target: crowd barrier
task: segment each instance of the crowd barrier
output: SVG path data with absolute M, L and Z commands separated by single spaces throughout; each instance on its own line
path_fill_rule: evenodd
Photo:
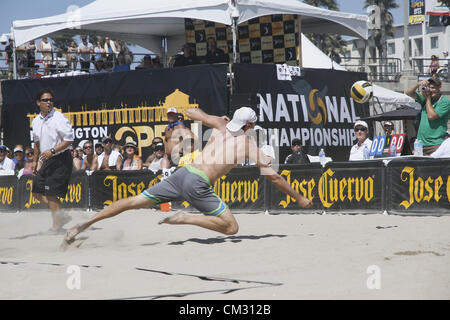
M 313 201 L 313 207 L 307 210 L 299 208 L 294 199 L 280 191 L 263 176 L 259 172 L 257 166 L 237 167 L 216 181 L 213 187 L 218 196 L 224 200 L 232 211 L 267 211 L 271 213 L 331 213 L 367 214 L 386 212 L 390 214 L 407 215 L 450 215 L 450 159 L 403 159 L 399 158 L 390 161 L 376 160 L 348 162 L 329 162 L 323 167 L 318 163 L 303 165 L 280 165 L 279 174 L 298 192 Z M 162 174 L 139 170 L 141 171 L 97 171 L 93 172 L 77 171 L 72 174 L 67 194 L 61 201 L 64 208 L 99 210 L 119 199 L 135 196 L 160 181 Z M 0 211 L 22 211 L 45 208 L 32 194 L 33 176 L 23 176 L 19 179 L 14 176 L 0 176 Z M 188 202 L 172 202 L 172 208 L 196 211 Z

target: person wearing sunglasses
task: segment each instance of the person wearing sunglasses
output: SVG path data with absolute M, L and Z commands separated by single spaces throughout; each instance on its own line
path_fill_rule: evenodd
M 24 171 L 23 169 L 22 175 L 32 175 L 33 173 L 33 169 L 32 164 L 33 166 L 34 150 L 30 147 L 26 147 L 25 149 L 26 161 L 24 167 Z
M 354 125 L 354 130 L 357 141 L 357 143 L 351 148 L 350 153 L 349 161 L 364 160 L 364 147 L 367 146 L 370 151 L 372 140 L 368 138 L 369 133 L 368 130 L 368 126 L 366 122 L 361 120 L 357 120 Z
M 72 172 L 73 160 L 68 148 L 74 142 L 72 126 L 67 117 L 53 107 L 54 92 L 49 89 L 44 89 L 37 94 L 36 103 L 40 110 L 39 115 L 34 118 L 32 124 L 32 135 L 34 143 L 33 172 L 34 177 L 33 188 L 33 196 L 43 203 L 45 203 L 52 213 L 53 224 L 49 231 L 49 234 L 57 234 L 64 232 L 63 225 L 70 221 L 70 217 L 61 210 L 61 202 L 57 197 L 65 197 Z
M 119 151 L 113 150 L 113 139 L 107 136 L 102 138 L 102 144 L 104 149 L 103 153 L 98 156 L 98 170 L 120 170 L 122 161 L 122 156 Z
M 292 153 L 286 157 L 284 164 L 309 164 L 310 162 L 309 158 L 308 157 L 303 151 L 302 145 L 300 139 L 296 138 L 292 140 L 291 145 L 291 149 Z
M 98 157 L 96 153 L 94 151 L 93 146 L 94 146 L 92 141 L 89 140 L 84 143 L 83 147 L 83 151 L 85 155 L 81 169 L 82 170 L 97 170 L 98 166 Z

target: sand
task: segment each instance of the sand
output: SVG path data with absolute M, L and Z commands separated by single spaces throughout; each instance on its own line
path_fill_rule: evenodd
M 50 226 L 50 213 L 46 211 L 14 213 L 0 213 L 0 299 L 193 299 L 198 300 L 287 299 L 450 299 L 450 216 L 436 217 L 408 217 L 378 214 L 368 215 L 320 215 L 298 214 L 265 215 L 261 213 L 236 213 L 240 228 L 238 235 L 226 236 L 194 226 L 157 224 L 167 213 L 149 209 L 129 211 L 113 218 L 99 222 L 78 237 L 86 238 L 79 248 L 74 247 L 64 252 L 58 251 L 63 235 L 43 235 Z M 65 226 L 70 227 L 94 214 L 83 211 L 70 211 L 73 220 Z

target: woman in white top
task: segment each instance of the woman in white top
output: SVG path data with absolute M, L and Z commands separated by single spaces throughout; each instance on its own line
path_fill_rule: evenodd
M 50 42 L 48 40 L 46 36 L 44 36 L 40 44 L 40 49 L 44 66 L 44 75 L 46 75 L 51 74 L 49 70 L 51 67 L 53 59 L 52 46 Z

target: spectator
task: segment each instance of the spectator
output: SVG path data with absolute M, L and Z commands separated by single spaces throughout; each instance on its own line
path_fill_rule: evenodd
M 102 63 L 105 55 L 105 51 L 104 47 L 100 41 L 97 41 L 96 46 L 94 49 L 95 57 L 95 62 L 100 61 L 101 59 Z
M 132 141 L 126 143 L 123 148 L 124 152 L 124 158 L 122 162 L 121 170 L 141 170 L 142 168 L 142 160 L 137 154 L 137 146 L 136 142 Z
M 391 136 L 391 135 L 395 134 L 394 127 L 393 123 L 390 121 L 386 121 L 383 126 L 384 129 L 387 136 Z
M 154 56 L 156 57 L 152 59 L 152 62 L 153 68 L 162 68 L 162 67 L 159 56 Z
M 67 51 L 67 55 L 69 67 L 71 67 L 73 71 L 77 70 L 78 58 L 78 49 L 75 42 L 76 41 L 72 41 Z
M 75 149 L 76 154 L 75 155 L 79 160 L 80 158 L 80 169 L 81 169 L 84 159 L 84 155 L 83 148 L 81 146 L 77 146 Z
M 23 44 L 17 47 L 16 48 L 17 69 L 18 75 L 19 75 L 21 79 L 25 77 L 28 71 L 28 67 L 27 54 L 28 44 Z
M 2 145 L 0 147 L 0 171 L 4 171 L 2 170 L 9 171 L 12 175 L 14 174 L 15 166 L 14 162 L 6 156 L 6 147 Z
M 419 126 L 417 134 L 417 139 L 420 140 L 423 146 L 423 155 L 428 156 L 438 149 L 440 145 L 446 138 L 447 124 L 450 117 L 450 100 L 441 94 L 441 80 L 434 78 L 429 78 L 428 80 L 424 80 L 410 87 L 405 93 L 417 101 L 422 107 Z M 420 88 L 420 92 L 416 91 Z
M 80 59 L 81 71 L 87 72 L 89 73 L 90 66 L 91 60 L 91 55 L 94 51 L 93 44 L 87 41 L 87 37 L 83 36 L 85 37 L 82 37 L 82 43 L 79 44 L 78 48 L 79 54 L 80 52 L 79 59 Z
M 22 175 L 31 175 L 33 172 L 33 168 L 32 168 L 34 156 L 34 150 L 30 147 L 26 147 L 25 149 L 26 161 L 23 169 Z
M 349 161 L 364 160 L 364 147 L 366 146 L 370 150 L 372 142 L 368 137 L 368 126 L 366 122 L 361 120 L 357 120 L 354 125 L 354 129 L 357 141 L 357 143 L 351 148 L 350 153 Z
M 68 66 L 66 57 L 64 55 L 63 57 L 63 52 L 59 50 L 57 53 L 56 58 L 56 70 L 58 73 L 62 73 L 67 71 L 68 70 Z
M 103 145 L 101 144 L 103 143 L 96 143 L 95 146 L 95 152 L 97 156 L 101 155 L 103 153 L 104 149 Z
M 83 145 L 83 151 L 85 154 L 81 168 L 81 170 L 97 170 L 98 168 L 98 157 L 96 153 L 94 153 L 93 146 L 93 142 L 91 141 L 86 141 Z
M 194 54 L 193 53 L 189 45 L 185 43 L 182 47 L 183 54 L 177 54 L 175 57 L 174 67 L 184 66 L 198 64 L 198 60 Z
M 155 151 L 155 147 L 157 143 L 163 143 L 163 138 L 159 137 L 154 137 L 150 146 L 150 153 L 145 162 L 143 165 L 143 169 L 149 168 L 148 167 L 155 157 L 156 155 L 154 151 Z
M 114 67 L 113 72 L 128 71 L 130 71 L 130 65 L 127 63 L 126 63 L 124 54 L 122 53 L 123 52 L 119 53 L 117 60 L 117 65 Z
M 105 50 L 106 60 L 106 69 L 111 70 L 112 70 L 113 67 L 116 59 L 115 55 L 119 53 L 119 52 L 116 47 L 114 42 L 110 40 L 110 38 L 109 37 L 105 37 L 104 52 Z
M 433 55 L 431 57 L 431 62 L 428 70 L 431 75 L 434 75 L 436 73 L 440 66 L 439 67 L 439 62 L 437 56 Z
M 22 169 L 24 168 L 25 164 L 25 157 L 24 150 L 22 145 L 16 145 L 14 149 L 14 157 L 13 161 L 15 164 L 15 172 L 17 173 Z
M 291 145 L 291 149 L 292 153 L 287 156 L 284 163 L 287 164 L 309 164 L 310 162 L 308 156 L 304 153 L 302 149 L 302 145 L 300 139 L 296 138 L 292 140 Z
M 103 60 L 97 60 L 95 63 L 95 67 L 93 71 L 92 70 L 92 74 L 105 73 L 109 72 L 104 68 L 104 64 Z
M 6 57 L 6 61 L 8 65 L 8 80 L 11 80 L 13 77 L 14 68 L 13 49 L 13 40 L 11 39 L 9 39 L 9 44 L 5 47 Z
M 143 59 L 140 66 L 139 66 L 135 69 L 148 69 L 153 68 L 153 66 L 152 59 L 150 55 L 145 55 L 143 58 Z
M 70 152 L 73 162 L 73 170 L 71 171 L 77 171 L 81 169 L 81 162 L 79 158 L 78 159 L 78 154 L 76 148 L 72 145 L 71 144 L 68 148 L 68 149 Z
M 206 59 L 207 63 L 217 63 L 228 62 L 229 60 L 229 56 L 225 54 L 223 50 L 217 47 L 217 44 L 215 38 L 211 37 L 210 36 L 207 40 L 208 49 L 207 50 Z
M 50 70 L 52 66 L 53 60 L 53 50 L 52 45 L 48 40 L 47 36 L 43 36 L 40 45 L 40 50 L 42 57 L 42 61 L 44 65 L 44 76 L 51 74 Z
M 170 167 L 170 162 L 167 155 L 165 153 L 164 143 L 160 142 L 156 143 L 154 151 L 155 156 L 151 162 L 148 167 L 148 170 L 150 170 L 155 174 L 160 170 L 165 169 L 169 169 Z
M 30 40 L 28 44 L 26 53 L 27 55 L 27 59 L 29 71 L 29 76 L 31 76 L 34 74 L 35 62 L 35 56 L 37 49 L 36 45 L 34 40 Z
M 120 170 L 121 165 L 122 161 L 122 157 L 120 153 L 113 149 L 113 140 L 107 136 L 102 139 L 102 144 L 104 149 L 103 153 L 98 156 L 98 166 L 99 170 Z

